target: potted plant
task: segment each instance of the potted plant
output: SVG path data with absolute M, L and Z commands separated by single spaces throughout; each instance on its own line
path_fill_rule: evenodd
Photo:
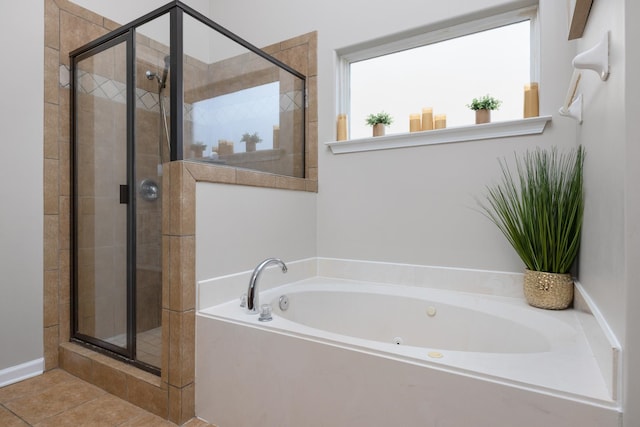
M 491 110 L 497 110 L 503 102 L 487 94 L 480 98 L 474 98 L 471 103 L 472 104 L 467 104 L 467 107 L 476 112 L 476 124 L 490 123 L 491 119 Z
M 256 151 L 256 144 L 262 142 L 262 139 L 259 137 L 257 132 L 252 133 L 254 134 L 244 133 L 241 139 L 241 142 L 245 142 L 246 146 L 246 152 L 252 152 Z
M 203 153 L 207 146 L 208 145 L 206 145 L 200 141 L 196 141 L 195 143 L 191 144 L 190 148 L 193 152 L 195 158 L 201 158 L 203 157 Z
M 386 112 L 382 111 L 382 112 L 375 114 L 371 114 L 366 118 L 366 122 L 368 125 L 373 126 L 373 136 L 385 136 L 385 126 L 391 125 L 394 119 Z
M 501 161 L 502 179 L 500 183 L 488 189 L 488 205 L 480 203 L 484 212 L 498 227 L 516 251 L 526 266 L 524 282 L 524 290 L 527 301 L 532 306 L 549 309 L 565 309 L 571 304 L 573 297 L 573 282 L 569 270 L 578 253 L 583 215 L 583 171 L 584 149 L 580 146 L 566 154 L 558 154 L 556 149 L 527 152 L 521 160 L 516 158 L 517 172 L 514 176 L 506 164 Z

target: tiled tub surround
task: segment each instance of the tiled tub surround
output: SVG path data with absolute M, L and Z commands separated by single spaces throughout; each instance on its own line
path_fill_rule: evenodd
M 135 392 L 120 395 L 131 402 L 180 425 L 194 415 L 195 305 L 195 188 L 195 182 L 215 182 L 313 192 L 317 191 L 317 91 L 316 34 L 312 33 L 269 46 L 265 50 L 307 76 L 308 106 L 305 119 L 306 145 L 305 178 L 295 178 L 234 168 L 178 161 L 165 166 L 163 176 L 162 217 L 158 224 L 162 231 L 162 243 L 148 242 L 162 252 L 162 308 L 159 313 L 162 329 L 161 377 L 157 377 L 101 355 L 77 345 L 68 343 L 70 336 L 71 279 L 70 270 L 70 204 L 71 191 L 70 166 L 69 95 L 68 82 L 69 52 L 119 27 L 116 23 L 65 0 L 45 0 L 44 183 L 44 336 L 45 371 L 59 366 L 115 394 L 126 384 Z M 142 76 L 139 83 L 139 112 L 157 116 L 153 83 Z M 155 264 L 148 266 L 149 276 L 159 274 Z M 156 141 L 157 133 L 150 133 L 150 138 Z M 149 129 L 158 130 L 158 126 L 151 124 Z M 146 325 L 154 326 L 151 317 Z
M 239 296 L 246 288 L 251 271 L 199 282 L 196 348 L 196 414 L 221 427 L 250 425 L 259 422 L 276 425 L 351 425 L 355 423 L 377 425 L 420 425 L 443 421 L 446 425 L 593 426 L 618 426 L 620 411 L 614 394 L 616 366 L 602 367 L 595 354 L 608 351 L 611 364 L 615 362 L 616 345 L 599 339 L 607 334 L 588 326 L 598 323 L 592 314 L 581 310 L 547 311 L 527 306 L 522 293 L 522 275 L 506 273 L 331 259 L 310 259 L 287 263 L 290 272 L 283 276 L 276 268 L 266 270 L 261 279 L 261 303 L 272 303 L 274 320 L 264 324 L 238 307 Z M 413 304 L 433 306 L 443 318 L 448 318 L 447 333 L 465 333 L 475 326 L 474 335 L 486 334 L 486 339 L 468 339 L 477 347 L 462 349 L 467 341 L 440 334 L 434 347 L 393 344 L 394 332 L 387 342 L 355 337 L 355 332 L 338 333 L 353 320 L 346 299 L 331 300 L 351 286 L 358 293 L 369 286 L 373 293 L 351 294 L 353 304 L 377 317 L 393 316 L 394 322 L 403 317 L 406 306 L 396 305 L 399 295 L 428 299 Z M 312 292 L 308 308 L 321 317 L 303 320 L 306 326 L 294 320 L 300 313 L 279 315 L 278 297 L 285 292 L 291 297 L 291 306 L 304 304 L 305 292 Z M 421 334 L 410 321 L 396 335 Z M 493 328 L 504 332 L 482 329 L 483 321 L 493 322 Z M 390 293 L 381 306 L 375 293 Z M 314 301 L 325 301 L 324 311 L 313 306 Z M 535 338 L 528 342 L 517 341 L 530 335 Z M 584 299 L 578 284 L 578 299 Z M 288 408 L 272 412 L 268 408 Z M 356 324 L 366 331 L 366 325 Z

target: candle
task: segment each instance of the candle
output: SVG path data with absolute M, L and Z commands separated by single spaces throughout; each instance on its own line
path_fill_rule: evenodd
M 446 128 L 446 114 L 438 114 L 440 115 L 435 115 L 434 124 L 434 129 L 442 129 Z
M 347 134 L 347 115 L 345 114 L 339 114 L 337 120 L 337 141 L 341 141 L 346 140 L 348 139 Z
M 410 132 L 414 132 L 421 131 L 421 118 L 420 114 L 410 114 L 410 124 L 409 122 L 410 128 Z
M 421 129 L 424 131 L 433 129 L 433 112 L 432 108 L 423 108 L 422 111 L 422 116 Z
M 234 145 L 233 141 L 223 140 L 222 139 L 218 141 L 218 147 L 217 151 L 219 155 L 225 155 L 234 154 Z
M 531 117 L 535 117 L 539 116 L 539 102 L 538 87 L 538 83 L 533 82 L 525 85 L 524 90 L 524 112 L 523 117 L 526 118 Z M 572 99 L 575 92 L 575 88 L 573 92 L 570 96 Z M 572 86 L 573 84 L 573 78 L 572 80 Z M 577 81 L 575 84 L 577 85 Z M 579 81 L 579 74 L 578 79 Z
M 273 149 L 279 149 L 280 147 L 279 143 L 280 145 L 279 135 L 280 129 L 279 125 L 273 125 Z

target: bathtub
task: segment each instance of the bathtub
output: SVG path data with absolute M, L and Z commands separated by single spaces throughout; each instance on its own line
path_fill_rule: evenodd
M 548 311 L 531 308 L 520 298 L 483 295 L 422 287 L 360 282 L 331 278 L 315 277 L 260 292 L 260 303 L 271 305 L 272 321 L 263 322 L 240 307 L 238 299 L 199 310 L 197 317 L 196 394 L 196 415 L 220 427 L 252 425 L 275 426 L 493 426 L 619 426 L 620 414 L 608 391 L 580 324 L 581 313 L 573 310 Z

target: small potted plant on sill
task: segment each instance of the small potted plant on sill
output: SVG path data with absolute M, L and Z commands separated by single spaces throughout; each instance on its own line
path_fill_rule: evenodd
M 256 144 L 262 142 L 262 139 L 259 137 L 257 132 L 252 133 L 254 134 L 244 133 L 241 139 L 241 142 L 245 142 L 246 146 L 246 152 L 255 152 L 256 150 Z
M 393 121 L 391 115 L 383 111 L 376 114 L 370 114 L 366 119 L 366 123 L 371 126 L 373 126 L 373 136 L 385 136 L 385 126 L 391 125 Z
M 196 143 L 190 145 L 191 152 L 192 150 L 195 158 L 201 158 L 203 157 L 203 153 L 207 146 L 203 143 L 199 141 L 194 142 Z
M 580 146 L 566 154 L 558 154 L 556 149 L 527 152 L 523 159 L 516 158 L 517 172 L 514 176 L 506 165 L 501 160 L 502 178 L 500 183 L 488 189 L 488 205 L 480 203 L 483 211 L 505 236 L 525 264 L 524 291 L 527 302 L 532 306 L 548 309 L 563 309 L 568 307 L 573 299 L 574 284 L 569 271 L 578 253 L 583 215 L 583 171 L 584 149 Z
M 487 94 L 480 98 L 474 98 L 471 103 L 472 104 L 467 104 L 467 107 L 476 112 L 476 124 L 490 123 L 491 119 L 491 110 L 497 110 L 503 102 Z

